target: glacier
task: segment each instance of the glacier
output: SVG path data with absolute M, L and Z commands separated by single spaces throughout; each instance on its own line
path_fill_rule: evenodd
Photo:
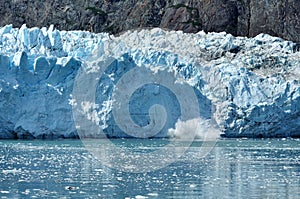
M 77 128 L 73 116 L 73 108 L 78 105 L 78 101 L 74 95 L 74 85 L 79 73 L 92 74 L 100 69 L 105 61 L 111 59 L 101 77 L 97 77 L 95 93 L 95 100 L 82 103 L 82 111 L 86 111 L 93 122 L 98 123 L 105 132 L 108 137 L 125 137 L 129 136 L 118 125 L 113 113 L 113 98 L 116 87 L 122 87 L 118 82 L 132 69 L 145 67 L 156 74 L 164 70 L 170 71 L 178 82 L 182 81 L 189 85 L 197 95 L 199 114 L 202 118 L 215 121 L 221 135 L 228 137 L 300 137 L 300 54 L 295 43 L 265 34 L 260 34 L 254 38 L 236 37 L 224 32 L 218 33 L 206 33 L 202 31 L 195 34 L 188 34 L 181 31 L 168 31 L 157 28 L 128 31 L 119 35 L 111 35 L 107 33 L 92 33 L 85 31 L 59 31 L 52 25 L 48 28 L 27 28 L 25 24 L 20 28 L 13 28 L 11 24 L 0 28 L 0 138 L 14 139 L 19 138 L 27 139 L 32 138 L 48 139 L 59 138 L 78 138 Z M 146 84 L 136 90 L 132 95 L 128 103 L 129 117 L 137 126 L 146 126 L 152 119 L 151 105 L 158 104 L 164 108 L 157 107 L 159 113 L 155 113 L 153 117 L 165 115 L 160 132 L 153 137 L 165 137 L 169 136 L 168 132 L 178 132 L 174 129 L 181 114 L 181 104 L 168 86 L 159 85 L 160 80 L 154 84 Z M 91 81 L 86 77 L 81 83 L 84 92 L 89 90 L 89 86 L 84 83 Z M 143 76 L 132 76 L 139 81 L 143 81 Z M 96 65 L 91 58 L 97 60 Z

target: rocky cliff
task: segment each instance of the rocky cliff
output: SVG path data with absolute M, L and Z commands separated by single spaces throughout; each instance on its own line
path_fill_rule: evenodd
M 225 31 L 234 35 L 238 35 L 252 37 L 262 33 L 266 33 L 296 42 L 300 42 L 300 5 L 298 0 L 47 0 L 43 1 L 15 0 L 2 0 L 0 6 L 0 27 L 10 23 L 19 28 L 25 22 L 29 28 L 35 26 L 41 27 L 53 24 L 60 30 L 88 30 L 94 32 L 100 32 L 119 33 L 129 29 L 144 27 L 158 27 L 175 30 L 182 30 L 186 32 L 194 33 L 202 30 L 210 32 L 218 32 Z

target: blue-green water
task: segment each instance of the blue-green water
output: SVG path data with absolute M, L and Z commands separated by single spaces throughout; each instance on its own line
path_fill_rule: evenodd
M 208 156 L 202 159 L 197 158 L 197 152 L 201 144 L 196 142 L 180 160 L 162 169 L 146 173 L 127 173 L 105 167 L 86 150 L 80 140 L 38 141 L 0 141 L 0 198 L 7 198 L 190 198 L 300 198 L 300 140 L 295 139 L 245 140 L 241 139 L 233 140 L 224 139 L 219 141 Z M 122 143 L 130 144 L 140 142 L 136 147 L 144 147 L 146 141 L 140 140 L 122 140 Z M 146 146 L 152 141 L 152 146 L 161 146 L 160 140 L 148 140 Z

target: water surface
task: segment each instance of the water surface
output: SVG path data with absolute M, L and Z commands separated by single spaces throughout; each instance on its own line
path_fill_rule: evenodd
M 267 139 L 263 140 L 241 139 L 220 139 L 209 155 L 204 158 L 199 158 L 198 153 L 201 143 L 194 143 L 181 159 L 162 169 L 146 173 L 127 173 L 105 167 L 86 150 L 80 140 L 36 141 L 18 141 L 4 140 L 0 141 L 0 198 L 7 198 L 296 198 L 300 198 L 300 139 Z M 119 142 L 129 146 L 144 148 L 149 146 L 158 148 L 164 145 L 162 140 L 119 140 Z

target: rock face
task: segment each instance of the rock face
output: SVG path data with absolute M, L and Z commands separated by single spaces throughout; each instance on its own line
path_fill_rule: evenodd
M 195 33 L 201 30 L 212 32 L 220 32 L 224 31 L 233 35 L 253 37 L 261 33 L 265 33 L 296 42 L 300 42 L 300 3 L 296 0 L 189 0 L 126 0 L 122 1 L 116 0 L 105 0 L 101 1 L 97 0 L 54 0 L 36 1 L 20 0 L 16 1 L 6 0 L 2 0 L 0 7 L 0 27 L 10 23 L 19 28 L 24 22 L 30 27 L 36 26 L 39 27 L 48 26 L 53 23 L 56 28 L 63 30 L 88 30 L 94 32 L 100 32 L 119 33 L 131 29 L 145 27 L 158 27 L 175 30 L 183 30 L 184 32 Z
M 109 137 L 126 137 L 119 124 L 127 124 L 126 115 L 138 126 L 157 125 L 162 121 L 166 124 L 156 136 L 163 137 L 167 136 L 168 131 L 176 126 L 176 122 L 184 115 L 184 106 L 196 102 L 199 106 L 199 116 L 206 121 L 215 121 L 221 133 L 229 137 L 300 137 L 300 56 L 295 43 L 265 34 L 260 34 L 254 38 L 235 37 L 225 33 L 207 33 L 188 34 L 181 31 L 167 31 L 157 28 L 149 30 L 129 31 L 117 37 L 104 33 L 97 34 L 81 31 L 57 31 L 52 25 L 48 28 L 28 28 L 24 25 L 18 30 L 10 25 L 0 28 L 0 138 L 63 138 L 77 137 L 77 129 L 84 128 L 81 124 L 74 123 L 73 114 L 74 107 L 90 121 L 99 125 Z M 121 113 L 122 103 L 128 106 L 129 115 Z M 176 90 L 175 85 L 187 85 L 188 89 Z M 147 83 L 150 77 L 146 76 L 148 70 L 155 78 Z M 168 82 L 168 74 L 177 81 L 172 83 Z M 96 94 L 90 98 L 86 98 L 91 91 Z M 160 105 L 151 110 L 153 104 Z M 133 85 L 141 80 L 143 84 Z M 194 110 L 187 108 L 189 114 Z M 206 131 L 210 124 L 204 125 Z M 83 74 L 83 80 L 77 77 Z M 195 95 L 197 100 L 190 100 Z M 145 71 L 133 73 L 142 69 Z M 190 94 L 190 87 L 194 94 Z M 164 122 L 164 115 L 168 116 Z

